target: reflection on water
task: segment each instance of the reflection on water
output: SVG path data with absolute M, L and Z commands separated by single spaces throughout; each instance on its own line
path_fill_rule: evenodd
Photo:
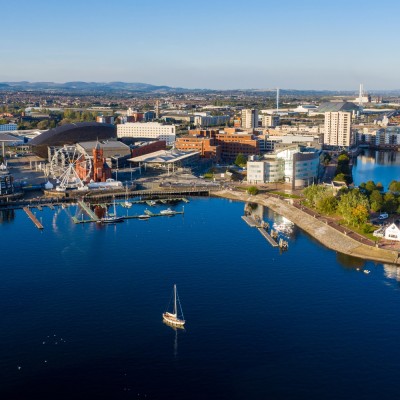
M 163 319 L 163 323 L 175 331 L 175 335 L 173 347 L 174 358 L 176 358 L 178 354 L 178 332 L 186 332 L 185 328 L 182 326 L 176 326 L 171 324 L 164 320 Z
M 383 151 L 363 150 L 354 162 L 352 173 L 353 173 L 353 178 L 355 185 L 359 185 L 360 183 L 372 180 L 376 183 L 381 182 L 386 190 L 392 180 L 400 180 L 400 153 L 395 151 Z
M 3 223 L 8 223 L 13 221 L 15 217 L 15 210 L 0 210 L 0 224 Z
M 356 269 L 364 267 L 365 263 L 365 260 L 341 253 L 337 252 L 336 258 L 339 264 L 346 269 Z
M 400 269 L 398 266 L 389 264 L 383 264 L 385 277 L 396 280 L 396 281 L 400 282 Z

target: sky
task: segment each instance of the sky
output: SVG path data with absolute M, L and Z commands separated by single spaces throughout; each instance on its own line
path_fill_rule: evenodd
M 0 0 L 1 11 L 0 82 L 15 81 L 46 81 L 59 82 L 76 81 L 109 82 L 113 81 L 138 82 L 177 87 L 220 89 L 269 89 L 274 88 L 328 90 L 356 90 L 361 82 L 366 90 L 400 89 L 400 72 L 399 29 L 400 1 L 396 0 L 284 0 L 203 0 L 199 1 L 183 0 L 67 0 Z

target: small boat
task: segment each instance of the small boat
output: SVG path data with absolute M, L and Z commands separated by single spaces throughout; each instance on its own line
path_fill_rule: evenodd
M 156 204 L 157 203 L 153 200 L 150 200 L 146 203 L 150 206 L 155 206 Z
M 128 193 L 127 189 L 129 188 L 126 188 L 126 191 L 125 200 L 122 204 L 121 203 L 122 207 L 126 208 L 130 208 L 132 207 L 132 203 L 128 201 Z
M 149 215 L 143 214 L 141 215 L 140 216 L 139 214 L 138 219 L 144 220 L 148 220 L 150 217 Z
M 362 271 L 366 274 L 369 274 L 370 272 L 370 270 L 366 270 L 368 269 Z
M 115 198 L 114 201 L 114 205 L 113 203 L 114 212 L 112 215 L 108 214 L 108 212 L 106 209 L 106 213 L 105 217 L 101 218 L 100 223 L 107 224 L 117 223 L 124 222 L 124 218 L 123 217 L 119 217 L 116 215 L 116 211 Z
M 160 213 L 160 214 L 165 215 L 175 215 L 176 213 L 176 211 L 172 210 L 169 208 L 165 210 L 161 210 Z
M 176 284 L 174 284 L 174 290 L 173 294 L 174 300 L 174 305 L 173 312 L 171 313 L 167 311 L 166 312 L 162 314 L 163 318 L 163 322 L 164 321 L 169 324 L 176 327 L 183 327 L 185 323 L 185 322 L 182 310 L 177 292 Z M 179 303 L 180 314 L 181 312 L 181 318 L 178 317 L 178 309 L 177 307 Z

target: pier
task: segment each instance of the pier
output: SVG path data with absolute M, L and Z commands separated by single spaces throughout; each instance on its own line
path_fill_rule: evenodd
M 99 219 L 97 216 L 90 208 L 86 203 L 82 201 L 78 201 L 78 205 L 86 212 L 91 219 L 91 220 L 87 222 L 95 222 L 99 220 Z M 75 220 L 74 222 L 76 223 Z
M 257 228 L 258 230 L 266 240 L 270 243 L 272 247 L 279 247 L 279 245 L 277 242 L 267 231 L 269 224 L 262 221 L 261 222 L 257 221 L 251 216 L 247 215 L 248 216 L 242 216 L 241 218 L 252 228 Z
M 279 245 L 269 234 L 264 228 L 259 227 L 258 230 L 267 241 L 274 247 L 279 247 Z
M 43 229 L 43 226 L 36 217 L 31 211 L 28 207 L 24 207 L 23 209 L 28 216 L 32 221 L 38 229 Z
M 249 216 L 243 216 L 241 217 L 250 227 L 254 228 L 259 227 L 257 223 L 253 217 Z

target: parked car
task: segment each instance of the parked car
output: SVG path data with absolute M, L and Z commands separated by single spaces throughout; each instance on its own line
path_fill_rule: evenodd
M 383 213 L 379 215 L 379 219 L 382 220 L 386 219 L 390 216 L 386 213 Z

